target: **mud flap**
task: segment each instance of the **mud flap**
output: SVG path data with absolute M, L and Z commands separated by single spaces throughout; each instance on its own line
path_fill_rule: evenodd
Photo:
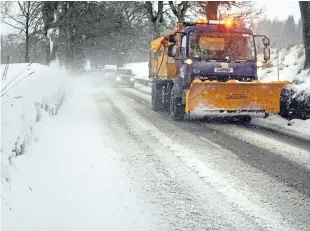
M 190 89 L 186 93 L 186 113 L 190 113 L 201 112 L 202 114 L 233 113 L 231 114 L 250 115 L 255 117 L 255 113 L 268 114 L 275 114 L 280 112 L 280 95 L 285 85 L 290 84 L 288 81 L 274 82 L 265 83 L 257 80 L 250 82 L 240 82 L 236 80 L 230 80 L 226 82 L 208 81 L 194 80 L 191 85 Z

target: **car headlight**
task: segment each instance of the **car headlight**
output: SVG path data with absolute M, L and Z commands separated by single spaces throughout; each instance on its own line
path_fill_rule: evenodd
M 122 79 L 120 77 L 116 77 L 116 81 L 120 81 Z
M 134 81 L 135 80 L 132 76 L 130 79 L 130 81 Z

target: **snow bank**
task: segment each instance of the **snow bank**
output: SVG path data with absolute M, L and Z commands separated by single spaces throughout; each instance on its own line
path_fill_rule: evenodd
M 1 166 L 2 178 L 2 183 L 9 183 L 10 180 L 8 168 L 10 164 L 10 159 L 15 156 L 23 154 L 26 150 L 28 145 L 33 139 L 33 131 L 35 127 L 39 122 L 44 120 L 47 115 L 52 117 L 57 114 L 60 107 L 65 98 L 68 89 L 66 73 L 53 63 L 50 67 L 38 64 L 30 64 L 22 63 L 20 64 L 10 64 L 7 73 L 6 79 L 1 81 L 1 112 L 2 120 L 1 143 L 1 152 L 2 162 Z M 5 65 L 1 65 L 1 77 L 5 67 Z
M 149 76 L 148 62 L 142 62 L 138 63 L 129 63 L 124 65 L 125 68 L 130 68 L 136 76 L 136 78 L 141 79 L 149 80 L 147 79 L 149 79 L 148 75 Z
M 306 92 L 310 93 L 310 70 L 304 70 L 300 72 L 297 76 L 297 78 L 302 84 L 295 85 L 295 88 L 299 91 L 308 91 Z
M 77 78 L 71 81 L 70 95 L 57 116 L 53 118 L 48 116 L 34 127 L 34 136 L 38 141 L 29 144 L 27 154 L 11 159 L 15 167 L 10 167 L 11 181 L 10 185 L 2 188 L 2 229 L 8 231 L 37 231 L 41 230 L 48 231 L 62 230 L 67 231 L 106 230 L 146 230 L 150 228 L 145 215 L 145 209 L 136 200 L 131 180 L 128 176 L 128 172 L 118 161 L 116 152 L 106 145 L 107 139 L 102 133 L 107 134 L 107 130 L 102 130 L 102 117 L 92 96 L 94 89 L 89 86 L 87 78 Z

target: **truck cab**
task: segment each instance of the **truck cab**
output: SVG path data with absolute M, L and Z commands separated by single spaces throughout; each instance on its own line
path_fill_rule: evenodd
M 257 74 L 257 69 L 259 62 L 257 62 L 257 54 L 254 36 L 252 30 L 247 28 L 242 25 L 238 25 L 235 21 L 208 21 L 208 23 L 202 21 L 195 23 L 184 23 L 182 28 L 178 32 L 178 39 L 173 35 L 168 38 L 170 44 L 168 50 L 172 51 L 169 56 L 175 58 L 177 62 L 176 74 L 183 78 L 185 83 L 190 84 L 194 79 L 207 80 L 215 80 L 224 82 L 230 80 L 237 80 L 243 82 L 250 82 L 258 79 Z M 265 36 L 263 36 L 265 44 L 265 60 L 269 60 L 270 52 L 268 47 L 269 39 Z M 175 54 L 172 53 L 175 49 Z

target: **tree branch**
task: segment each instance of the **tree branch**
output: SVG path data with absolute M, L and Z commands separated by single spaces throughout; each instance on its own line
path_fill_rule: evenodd
M 10 15 L 7 14 L 6 16 L 10 19 L 11 19 L 20 24 L 24 26 L 25 26 L 25 23 L 18 20 Z
M 38 31 L 37 30 L 39 26 L 43 19 L 41 18 L 37 20 L 36 23 L 32 29 L 33 29 L 32 33 L 28 36 L 30 37 L 37 33 Z
M 148 15 L 153 23 L 154 22 L 157 20 L 157 16 L 156 18 L 153 13 L 153 9 L 152 2 L 149 1 L 148 0 L 145 4 L 146 9 L 148 13 Z
M 160 23 L 164 22 L 163 21 L 163 1 L 158 1 L 158 6 L 157 17 L 156 21 Z
M 17 2 L 19 6 L 21 11 L 22 11 L 24 17 L 25 15 L 25 18 L 27 14 L 26 14 L 25 10 L 19 1 Z
M 168 2 L 170 7 L 170 8 L 175 16 L 178 17 L 179 14 L 173 2 L 174 1 L 170 1 Z

